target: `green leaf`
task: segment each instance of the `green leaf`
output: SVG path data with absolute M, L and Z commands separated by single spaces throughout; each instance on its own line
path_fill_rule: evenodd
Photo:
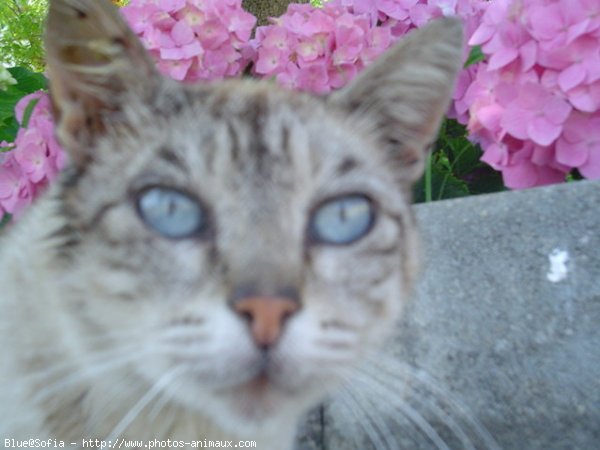
M 458 176 L 463 176 L 467 174 L 481 166 L 480 159 L 482 155 L 482 152 L 480 148 L 472 143 L 464 137 L 462 138 L 455 138 L 451 140 L 450 147 L 452 152 L 451 161 L 451 167 L 453 172 Z
M 31 93 L 39 90 L 46 89 L 48 85 L 46 77 L 40 73 L 34 72 L 24 67 L 14 67 L 8 69 L 12 76 L 17 82 L 18 89 L 26 93 Z
M 9 86 L 4 90 L 0 90 L 0 141 L 6 141 L 10 142 L 14 141 L 18 131 L 19 126 L 15 117 L 15 108 L 17 103 L 25 96 L 31 93 L 47 88 L 47 79 L 41 74 L 22 67 L 8 68 L 8 71 L 18 84 Z M 37 102 L 37 100 L 28 105 L 25 111 L 23 121 L 23 126 L 26 127 L 34 107 Z
M 442 124 L 432 155 L 428 159 L 424 178 L 415 187 L 414 195 L 417 202 L 431 201 L 499 191 L 505 190 L 501 173 L 496 171 L 480 160 L 483 152 L 479 146 L 474 144 L 467 139 L 468 133 L 465 126 L 452 119 L 446 119 Z
M 451 171 L 458 177 L 465 175 L 481 166 L 480 158 L 482 154 L 481 149 L 468 140 L 466 127 L 451 119 L 446 119 L 436 142 L 436 149 L 441 151 L 446 155 L 448 168 Z
M 11 219 L 11 215 L 9 214 L 5 214 L 2 216 L 0 216 L 0 231 Z
M 435 201 L 445 199 L 463 197 L 469 195 L 469 190 L 467 184 L 462 180 L 458 178 L 446 169 L 439 156 L 434 153 L 432 156 L 433 161 L 431 167 L 430 184 L 429 188 L 431 192 L 431 199 Z M 417 204 L 427 200 L 425 179 L 423 177 L 416 185 L 414 191 L 414 199 Z
M 39 100 L 40 99 L 33 99 L 33 100 L 29 102 L 24 111 L 22 124 L 21 124 L 23 128 L 27 128 L 29 123 L 30 118 L 34 108 L 38 104 Z
M 471 48 L 469 56 L 466 61 L 464 65 L 465 68 L 485 60 L 486 57 L 482 50 L 480 46 L 475 46 Z
M 12 117 L 0 122 L 0 141 L 14 142 L 16 138 L 18 132 L 19 126 L 15 118 Z M 9 150 L 9 148 L 4 147 L 0 148 L 0 152 Z
M 565 176 L 566 182 L 573 182 L 580 181 L 586 179 L 581 174 L 578 169 L 574 169 L 569 173 Z
M 505 191 L 507 189 L 505 188 L 501 172 L 495 170 L 491 167 L 483 163 L 482 163 L 480 168 L 477 169 L 469 174 L 464 178 L 469 187 L 471 194 L 476 195 Z
M 18 84 L 7 87 L 8 88 L 0 92 L 0 122 L 14 116 L 14 110 L 17 103 L 21 98 L 28 94 L 47 88 L 47 79 L 41 74 L 33 72 L 25 68 L 19 67 L 7 69 L 16 80 Z
M 13 117 L 15 113 L 15 106 L 18 101 L 27 94 L 17 88 L 19 86 L 10 86 L 5 90 L 0 92 L 0 121 L 4 121 L 9 118 Z

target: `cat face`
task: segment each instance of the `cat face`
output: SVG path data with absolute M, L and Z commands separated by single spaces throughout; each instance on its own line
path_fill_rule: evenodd
M 51 2 L 47 36 L 48 63 L 59 138 L 70 154 L 72 164 L 55 193 L 65 222 L 56 251 L 61 293 L 76 326 L 79 345 L 89 353 L 111 348 L 138 355 L 123 366 L 142 384 L 161 392 L 166 400 L 211 415 L 221 426 L 234 430 L 266 427 L 295 419 L 349 373 L 353 366 L 383 338 L 402 310 L 418 260 L 415 225 L 409 208 L 411 183 L 420 175 L 425 153 L 445 109 L 460 62 L 461 28 L 452 20 L 443 21 L 413 35 L 345 89 L 324 99 L 285 91 L 268 82 L 238 81 L 185 87 L 159 77 L 139 43 L 111 7 L 101 1 L 65 0 Z

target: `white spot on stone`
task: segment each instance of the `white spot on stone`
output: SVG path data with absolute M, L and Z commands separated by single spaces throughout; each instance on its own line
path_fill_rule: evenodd
M 569 255 L 568 251 L 555 248 L 549 255 L 550 269 L 547 274 L 547 279 L 553 283 L 557 283 L 566 279 L 568 274 L 569 269 L 567 265 L 569 259 Z

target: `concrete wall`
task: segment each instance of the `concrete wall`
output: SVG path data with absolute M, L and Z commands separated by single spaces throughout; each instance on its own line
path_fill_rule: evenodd
M 382 373 L 389 395 L 358 382 L 349 402 L 347 392 L 312 413 L 298 445 L 299 449 L 410 449 L 600 450 L 600 185 L 597 181 L 572 184 L 420 205 L 416 209 L 424 234 L 426 267 L 417 294 L 386 355 L 373 363 L 370 373 Z

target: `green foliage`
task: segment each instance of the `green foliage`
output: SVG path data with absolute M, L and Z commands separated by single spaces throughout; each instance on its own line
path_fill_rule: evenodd
M 416 202 L 425 202 L 499 191 L 504 190 L 501 174 L 479 160 L 482 154 L 481 149 L 468 140 L 466 128 L 454 120 L 446 119 L 442 125 L 432 153 L 428 160 L 425 174 L 421 181 L 416 185 L 414 193 Z
M 42 42 L 43 26 L 48 4 L 48 0 L 0 0 L 0 66 L 22 66 L 38 72 L 42 71 L 44 67 L 43 46 Z
M 5 214 L 1 217 L 0 218 L 0 230 L 7 224 L 9 223 L 11 219 L 11 215 L 9 214 Z
M 8 86 L 5 90 L 0 90 L 0 142 L 3 141 L 11 142 L 15 139 L 19 126 L 14 115 L 15 106 L 20 99 L 28 94 L 47 87 L 47 80 L 42 74 L 33 72 L 26 68 L 20 67 L 7 69 L 16 82 L 16 84 Z M 25 112 L 24 124 L 26 124 L 30 115 L 34 105 L 29 105 Z
M 471 48 L 469 55 L 466 62 L 465 61 L 464 67 L 468 67 L 470 66 L 478 63 L 485 60 L 486 57 L 482 50 L 480 46 L 475 46 Z

